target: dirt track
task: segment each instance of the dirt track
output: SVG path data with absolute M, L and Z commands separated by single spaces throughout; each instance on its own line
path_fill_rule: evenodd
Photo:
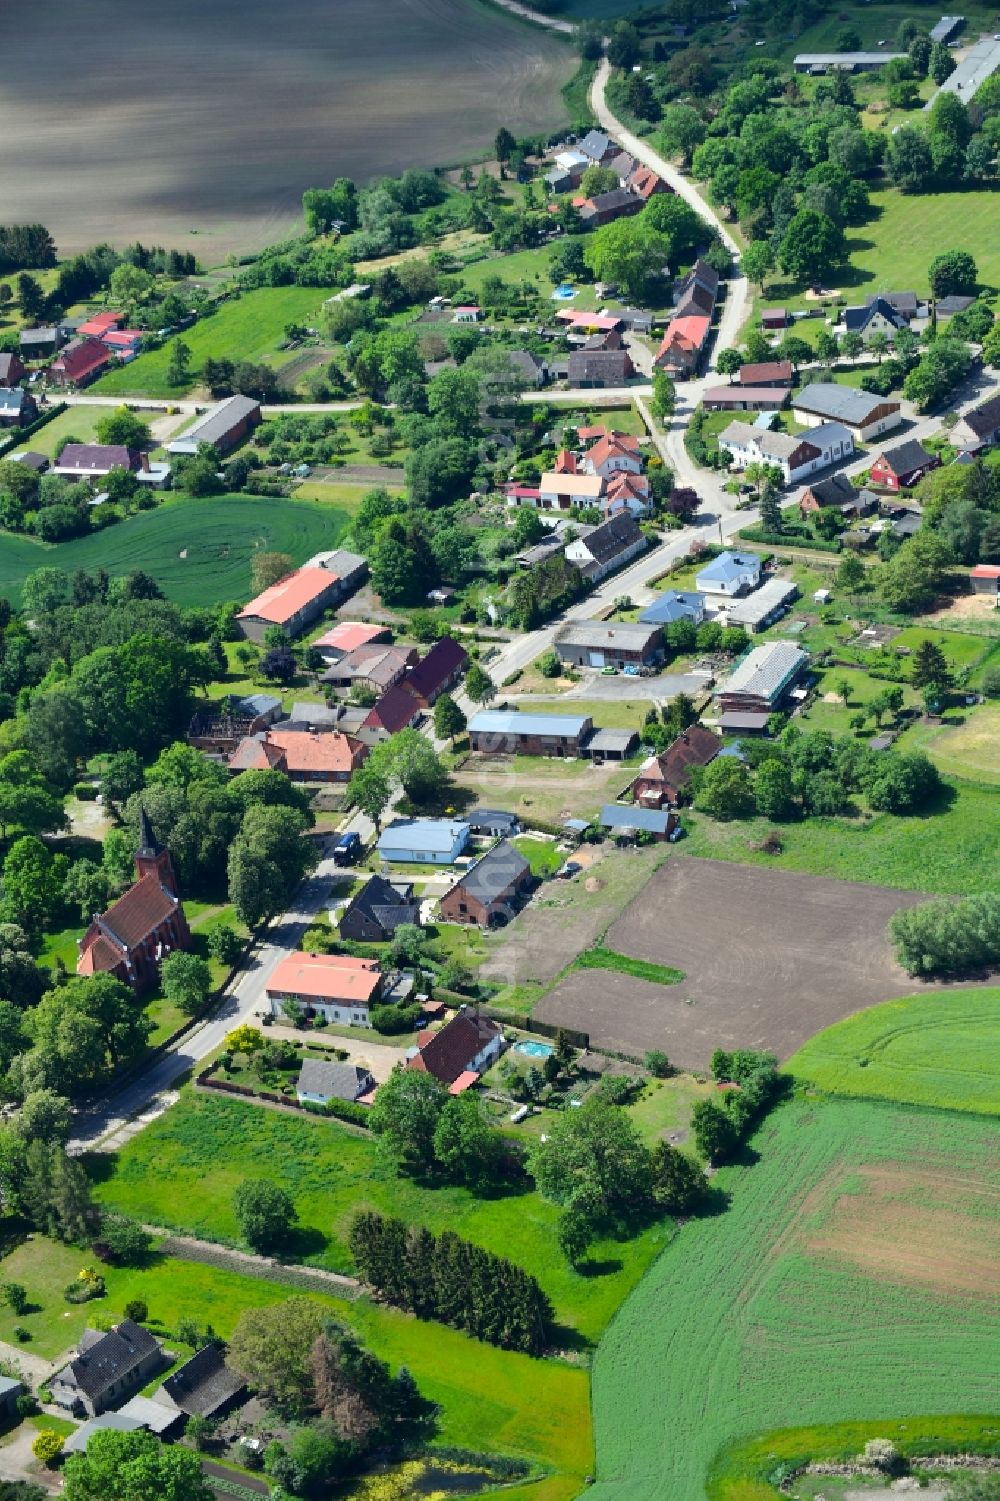
M 887 921 L 895 910 L 921 902 L 923 894 L 679 856 L 669 859 L 609 930 L 606 942 L 615 951 L 682 969 L 687 979 L 673 986 L 659 986 L 618 974 L 587 970 L 569 975 L 534 1008 L 536 1018 L 587 1030 L 596 1045 L 637 1053 L 661 1046 L 675 1063 L 692 1068 L 705 1068 L 715 1047 L 766 1047 L 785 1059 L 817 1031 L 863 1007 L 919 988 L 894 962 L 886 936 Z

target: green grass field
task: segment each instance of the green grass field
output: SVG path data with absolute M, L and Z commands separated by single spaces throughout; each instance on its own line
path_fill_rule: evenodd
M 55 417 L 28 440 L 27 446 L 32 450 L 54 458 L 59 450 L 67 440 L 86 442 L 96 442 L 96 427 L 101 419 L 115 410 L 115 406 L 109 403 L 107 407 L 95 406 L 72 406 Z
M 323 289 L 290 286 L 255 290 L 220 305 L 216 311 L 152 351 L 99 379 L 92 389 L 97 394 L 121 395 L 139 393 L 157 397 L 179 396 L 197 384 L 197 373 L 206 358 L 241 360 L 281 364 L 278 345 L 283 342 L 285 326 L 292 322 L 313 326 L 326 294 Z M 181 386 L 171 386 L 166 378 L 172 347 L 179 337 L 191 351 L 190 367 L 194 377 Z
M 796 1078 L 828 1094 L 872 1098 L 993 1115 L 1000 1114 L 1000 988 L 925 993 L 866 1009 L 821 1032 L 790 1059 L 786 1067 Z
M 945 894 L 963 894 L 995 888 L 997 798 L 994 789 L 956 780 L 951 789 L 951 802 L 942 811 L 905 819 L 882 813 L 867 820 L 817 819 L 782 826 L 783 851 L 774 857 L 753 850 L 771 826 L 761 819 L 723 824 L 685 810 L 686 854 L 801 870 L 812 874 Z
M 1000 784 L 1000 703 L 984 703 L 971 711 L 965 710 L 959 717 L 961 722 L 934 727 L 918 726 L 913 733 L 918 739 L 921 746 L 945 774 L 972 777 L 992 785 Z M 912 737 L 908 734 L 906 738 L 909 745 Z
M 911 289 L 922 295 L 927 292 L 927 267 L 936 254 L 957 247 L 973 247 L 981 283 L 996 286 L 1000 281 L 1000 241 L 994 231 L 1000 207 L 1000 195 L 986 190 L 922 195 L 918 198 L 908 197 L 890 189 L 871 193 L 872 206 L 879 212 L 877 217 L 847 234 L 852 263 L 862 272 L 867 289 Z
M 719 1449 L 745 1436 L 796 1424 L 899 1419 L 936 1412 L 986 1413 L 996 1409 L 995 1352 L 1000 1335 L 1000 1304 L 991 1294 L 1000 1282 L 1000 1238 L 987 1206 L 1000 1187 L 994 1126 L 976 1118 L 869 1102 L 796 1100 L 780 1108 L 754 1137 L 755 1165 L 722 1170 L 713 1181 L 730 1199 L 726 1213 L 688 1223 L 623 1307 L 598 1350 L 592 1390 L 599 1466 L 593 1501 L 627 1496 L 631 1501 L 704 1501 L 706 1476 Z M 770 1490 L 732 1490 L 732 1501 L 756 1501 Z
M 47 545 L 9 534 L 0 535 L 0 591 L 16 604 L 26 575 L 43 566 L 92 571 L 103 566 L 114 577 L 142 568 L 154 577 L 172 601 L 181 606 L 210 606 L 226 600 L 245 600 L 251 595 L 250 560 L 256 550 L 287 552 L 298 565 L 318 550 L 336 547 L 349 522 L 348 512 L 328 503 L 244 496 L 224 496 L 198 499 L 171 495 L 155 510 L 141 513 L 106 530 L 59 544 Z
M 317 1298 L 335 1318 L 354 1327 L 368 1346 L 397 1368 L 404 1363 L 411 1369 L 424 1395 L 441 1406 L 437 1439 L 441 1443 L 524 1456 L 549 1474 L 529 1492 L 548 1501 L 564 1501 L 578 1493 L 592 1457 L 586 1371 L 559 1362 L 535 1360 L 478 1343 L 442 1326 L 420 1322 L 369 1303 Z M 154 1253 L 144 1269 L 105 1269 L 107 1297 L 77 1307 L 64 1302 L 63 1289 L 87 1262 L 85 1253 L 38 1236 L 20 1245 L 0 1263 L 0 1279 L 23 1283 L 36 1310 L 19 1318 L 0 1308 L 0 1339 L 14 1340 L 14 1325 L 23 1324 L 34 1335 L 26 1350 L 53 1359 L 72 1346 L 94 1314 L 119 1320 L 129 1299 L 145 1300 L 154 1332 L 172 1334 L 182 1318 L 189 1317 L 227 1338 L 242 1313 L 292 1297 L 294 1289 L 209 1266 L 171 1259 Z M 516 1488 L 507 1497 L 528 1496 L 529 1488 Z
M 114 1158 L 94 1158 L 93 1171 L 111 1175 L 96 1188 L 100 1199 L 149 1222 L 237 1244 L 239 1236 L 230 1201 L 236 1186 L 267 1163 L 268 1175 L 285 1184 L 298 1209 L 299 1226 L 290 1243 L 291 1258 L 341 1271 L 352 1270 L 345 1234 L 355 1212 L 368 1207 L 428 1225 L 434 1231 L 448 1228 L 533 1270 L 552 1299 L 558 1316 L 587 1340 L 595 1339 L 669 1237 L 667 1227 L 654 1227 L 632 1241 L 599 1243 L 593 1254 L 595 1261 L 605 1260 L 616 1268 L 603 1275 L 581 1276 L 568 1266 L 558 1247 L 555 1232 L 558 1210 L 530 1192 L 482 1200 L 459 1188 L 425 1188 L 384 1174 L 376 1164 L 373 1141 L 325 1121 L 281 1116 L 239 1101 L 186 1092 L 181 1102 L 136 1137 Z

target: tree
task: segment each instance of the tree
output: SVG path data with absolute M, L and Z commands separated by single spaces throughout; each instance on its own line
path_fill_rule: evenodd
M 697 1209 L 707 1194 L 708 1183 L 704 1171 L 695 1160 L 667 1142 L 662 1140 L 657 1142 L 652 1155 L 653 1196 L 658 1206 L 670 1214 L 685 1215 Z
M 151 436 L 149 425 L 123 405 L 99 419 L 96 425 L 96 437 L 99 444 L 121 445 L 135 450 L 150 444 Z
M 922 131 L 910 126 L 900 126 L 890 138 L 887 146 L 886 169 L 890 182 L 904 193 L 920 193 L 928 189 L 933 175 L 933 166 L 930 147 L 926 136 Z
M 282 1244 L 297 1216 L 294 1205 L 289 1195 L 280 1186 L 267 1179 L 249 1179 L 239 1185 L 232 1196 L 233 1209 L 243 1237 L 254 1251 L 268 1254 Z
M 227 967 L 235 965 L 239 958 L 243 948 L 243 940 L 231 924 L 222 924 L 208 932 L 207 943 L 209 954 Z
M 469 1093 L 446 1101 L 440 1113 L 434 1131 L 433 1146 L 436 1163 L 449 1179 L 475 1189 L 485 1188 L 492 1182 L 500 1141 L 498 1134 L 487 1121 L 478 1097 Z
M 124 260 L 111 274 L 109 289 L 112 300 L 117 303 L 132 304 L 143 302 L 147 299 L 155 284 L 153 274 Z
M 934 83 L 940 87 L 947 79 L 955 69 L 957 65 L 953 56 L 947 45 L 942 42 L 935 42 L 931 49 L 928 66 L 928 72 Z
M 780 245 L 778 257 L 782 269 L 789 275 L 802 282 L 818 282 L 826 278 L 845 255 L 845 243 L 843 231 L 827 216 L 809 209 L 801 209 L 790 222 Z
M 141 1266 L 147 1258 L 152 1242 L 152 1237 L 137 1220 L 118 1213 L 113 1213 L 102 1216 L 100 1228 L 100 1239 L 107 1247 L 116 1263 L 128 1266 Z
M 936 299 L 953 295 L 975 295 L 978 279 L 978 272 L 975 260 L 969 252 L 957 249 L 942 253 L 932 260 L 928 269 L 928 277 L 932 294 Z
M 612 27 L 607 48 L 607 56 L 612 66 L 624 70 L 631 69 L 639 60 L 641 53 L 641 39 L 638 31 L 632 23 L 626 20 L 620 20 Z
M 720 820 L 742 819 L 752 816 L 755 806 L 754 794 L 749 772 L 746 766 L 736 757 L 718 757 L 704 769 L 695 799 L 695 807 Z
M 3 865 L 0 906 L 0 921 L 18 923 L 29 935 L 39 935 L 54 919 L 61 902 L 60 878 L 51 851 L 36 836 L 24 836 L 11 843 Z
M 665 370 L 658 367 L 654 367 L 652 379 L 653 391 L 653 400 L 652 404 L 654 412 L 662 421 L 671 417 L 674 413 L 676 406 L 676 386 Z
M 780 534 L 783 530 L 783 518 L 779 499 L 776 491 L 769 483 L 761 487 L 759 511 L 761 528 L 767 533 Z
M 595 1097 L 578 1110 L 558 1116 L 543 1140 L 537 1140 L 529 1155 L 529 1169 L 542 1196 L 563 1207 L 585 1212 L 595 1225 L 624 1222 L 649 1195 L 651 1184 L 651 1160 L 630 1116 L 619 1108 Z
M 430 802 L 440 797 L 447 782 L 447 771 L 429 741 L 419 731 L 407 729 L 374 747 L 362 770 L 383 779 L 391 787 L 399 786 L 408 798 L 416 802 Z
M 43 314 L 45 307 L 45 296 L 37 279 L 26 272 L 21 272 L 17 279 L 17 297 L 23 320 L 28 324 L 36 324 Z
M 743 252 L 741 263 L 744 275 L 752 282 L 756 283 L 762 294 L 768 274 L 774 270 L 775 264 L 774 250 L 769 240 L 758 239 L 751 242 Z
M 71 1113 L 69 1101 L 63 1096 L 48 1088 L 41 1088 L 27 1093 L 14 1121 L 15 1129 L 26 1141 L 39 1140 L 48 1144 L 65 1142 L 69 1135 L 71 1123 Z
M 691 105 L 679 103 L 668 106 L 663 112 L 659 132 L 659 146 L 666 156 L 680 156 L 685 167 L 690 167 L 694 151 L 706 138 L 706 126 L 699 112 Z
M 313 1394 L 311 1358 L 313 1346 L 324 1326 L 325 1312 L 319 1303 L 307 1297 L 295 1297 L 270 1306 L 246 1310 L 239 1318 L 228 1345 L 227 1359 L 234 1369 L 262 1394 L 295 1411 L 302 1411 L 310 1404 Z
M 166 374 L 167 383 L 173 387 L 185 385 L 189 383 L 191 376 L 190 368 L 191 350 L 187 343 L 177 337 L 171 342 Z
M 454 745 L 455 739 L 465 731 L 467 723 L 466 716 L 449 693 L 444 693 L 435 701 L 433 713 L 435 734 L 440 739 L 450 739 Z
M 945 689 L 951 685 L 952 677 L 946 657 L 940 645 L 926 637 L 918 644 L 913 657 L 911 679 L 915 686 L 922 687 L 932 685 L 939 689 Z
M 652 1075 L 657 1078 L 664 1078 L 669 1077 L 671 1070 L 667 1054 L 657 1048 L 646 1052 L 644 1060 L 645 1066 Z
M 166 955 L 161 965 L 161 982 L 165 997 L 186 1015 L 194 1015 L 206 1001 L 211 987 L 211 975 L 207 961 L 192 953 L 176 950 Z
M 260 593 L 269 588 L 293 570 L 294 564 L 290 555 L 279 552 L 255 552 L 251 560 L 251 569 L 252 587 L 255 593 Z
M 134 750 L 129 749 L 117 752 L 108 758 L 101 780 L 101 790 L 104 801 L 122 807 L 133 794 L 141 789 L 144 784 L 144 775 L 141 760 Z
M 93 1434 L 85 1453 L 70 1455 L 65 1464 L 64 1501 L 137 1501 L 137 1497 L 157 1497 L 159 1501 L 213 1501 L 214 1492 L 203 1475 L 199 1455 L 176 1445 L 167 1446 L 146 1430 L 127 1432 L 104 1430 Z
M 377 1092 L 369 1114 L 370 1129 L 379 1139 L 379 1153 L 400 1173 L 415 1176 L 428 1172 L 435 1161 L 435 1131 L 447 1097 L 439 1082 L 430 1074 L 397 1067 Z
M 229 895 L 236 908 L 237 917 L 252 928 L 284 908 L 298 884 L 315 860 L 315 853 L 302 837 L 308 822 L 306 816 L 295 807 L 251 805 L 244 814 L 240 831 L 230 850 L 228 862 Z
M 392 788 L 389 776 L 371 765 L 370 761 L 361 766 L 352 775 L 347 788 L 349 802 L 373 823 L 377 831 L 383 815 L 391 800 Z
M 691 1123 L 697 1149 L 711 1164 L 717 1164 L 730 1158 L 738 1145 L 738 1133 L 733 1119 L 723 1107 L 713 1099 L 701 1099 L 696 1102 L 691 1113 Z
M 716 358 L 716 367 L 719 373 L 728 375 L 731 381 L 733 375 L 737 374 L 742 367 L 744 360 L 740 350 L 733 348 L 722 348 Z
M 671 246 L 668 237 L 653 228 L 643 214 L 636 217 L 618 219 L 597 229 L 590 238 L 584 250 L 584 259 L 595 279 L 611 282 L 627 295 L 640 297 L 645 294 L 651 281 L 662 275 L 670 256 Z
M 500 169 L 501 178 L 504 178 L 512 155 L 516 148 L 517 142 L 512 133 L 505 127 L 501 126 L 495 135 L 494 149 Z
M 248 1023 L 244 1023 L 226 1035 L 226 1046 L 229 1051 L 235 1053 L 242 1053 L 249 1059 L 264 1046 L 264 1040 L 262 1034 L 259 1030 Z
M 16 1316 L 23 1316 L 29 1306 L 29 1301 L 27 1291 L 23 1285 L 11 1282 L 0 1285 L 0 1297 Z
M 465 680 L 465 690 L 471 700 L 475 703 L 487 703 L 496 697 L 496 687 L 489 675 L 476 663 L 472 663 L 468 669 Z

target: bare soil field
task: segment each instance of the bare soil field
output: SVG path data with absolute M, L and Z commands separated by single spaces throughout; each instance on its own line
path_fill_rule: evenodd
M 176 0 L 166 8 L 144 0 L 40 0 L 5 12 L 0 90 L 0 130 L 19 145 L 4 164 L 3 215 L 6 221 L 43 221 L 65 254 L 101 241 L 158 243 L 193 250 L 209 266 L 232 251 L 251 251 L 288 233 L 298 220 L 302 190 L 347 175 L 360 180 L 418 165 L 447 165 L 487 148 L 501 123 L 522 132 L 550 131 L 566 119 L 559 89 L 573 71 L 574 57 L 567 43 L 476 0 L 287 0 L 278 17 L 267 0 Z
M 570 973 L 533 1010 L 535 1018 L 588 1031 L 595 1045 L 637 1054 L 658 1046 L 681 1068 L 705 1068 L 715 1047 L 766 1047 L 785 1059 L 815 1032 L 867 1005 L 914 991 L 916 982 L 895 964 L 886 936 L 887 919 L 899 908 L 920 903 L 923 894 L 675 855 L 662 866 L 610 928 L 604 941 L 615 952 L 680 968 L 687 978 L 673 986 L 659 986 L 621 974 L 586 971 Z

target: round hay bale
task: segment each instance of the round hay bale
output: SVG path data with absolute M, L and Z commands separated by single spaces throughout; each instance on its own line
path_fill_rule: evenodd
M 596 877 L 592 876 L 587 878 L 584 884 L 585 888 L 588 892 L 597 892 L 602 888 L 602 883 Z

